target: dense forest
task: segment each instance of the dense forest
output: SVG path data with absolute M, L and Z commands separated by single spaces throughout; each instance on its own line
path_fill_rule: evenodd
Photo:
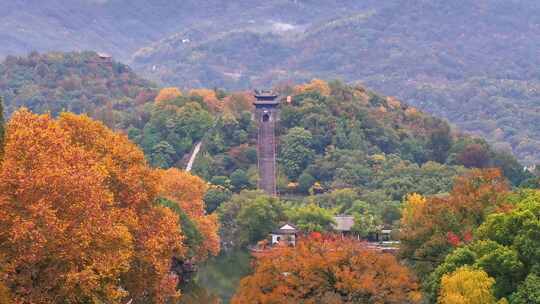
M 25 57 L 8 56 L 0 66 L 0 96 L 4 97 L 5 111 L 8 116 L 20 107 L 26 107 L 35 112 L 40 113 L 50 112 L 53 116 L 65 111 L 77 113 L 85 113 L 104 122 L 112 127 L 134 115 L 142 105 L 154 99 L 156 92 L 156 88 L 152 83 L 137 76 L 128 66 L 112 60 L 110 57 L 92 52 L 85 52 L 63 53 L 59 52 L 40 54 L 35 52 Z
M 536 294 L 529 291 L 537 286 L 535 229 L 537 221 L 538 189 L 539 177 L 522 171 L 521 166 L 511 155 L 496 153 L 485 141 L 458 133 L 445 122 L 389 97 L 380 96 L 360 86 L 314 80 L 309 83 L 275 88 L 285 97 L 282 101 L 279 135 L 280 198 L 273 198 L 254 190 L 257 181 L 254 125 L 250 113 L 253 98 L 250 94 L 198 89 L 185 93 L 176 88 L 163 88 L 144 108 L 140 119 L 121 134 L 112 132 L 104 124 L 66 111 L 57 116 L 33 114 L 25 109 L 14 112 L 6 126 L 0 174 L 0 223 L 4 228 L 0 234 L 0 294 L 2 301 L 44 301 L 48 303 L 102 301 L 119 304 L 131 299 L 135 303 L 220 303 L 221 299 L 235 303 L 303 301 L 350 303 L 376 303 L 383 294 L 384 303 L 463 303 L 534 303 Z M 254 257 L 253 267 L 242 279 L 235 294 L 218 295 L 191 281 L 192 273 L 211 256 L 263 243 L 269 232 L 285 222 L 293 222 L 303 234 L 296 247 L 277 247 Z M 383 227 L 394 228 L 402 243 L 397 256 L 368 249 L 361 241 L 336 237 L 333 233 L 334 216 L 340 213 L 355 216 L 354 233 L 367 239 Z M 181 167 L 181 160 L 196 141 L 202 141 L 203 150 L 194 167 L 195 177 L 174 167 Z M 292 277 L 280 281 L 279 273 L 289 273 Z M 141 148 L 130 142 L 126 132 Z
M 277 89 L 283 97 L 279 127 L 278 191 L 290 204 L 283 206 L 277 203 L 272 226 L 287 219 L 301 221 L 298 214 L 326 214 L 326 222 L 310 229 L 320 231 L 329 230 L 331 214 L 352 213 L 372 218 L 371 224 L 359 228 L 365 236 L 382 224 L 390 227 L 398 223 L 401 201 L 409 193 L 431 195 L 449 192 L 456 177 L 466 173 L 472 168 L 499 167 L 514 185 L 536 186 L 537 180 L 520 165 L 512 155 L 495 151 L 484 140 L 464 135 L 452 130 L 446 122 L 428 115 L 395 99 L 378 95 L 360 86 L 348 86 L 338 82 L 327 83 L 318 79 L 304 85 L 282 87 Z M 165 88 L 159 93 L 154 104 L 145 108 L 150 112 L 142 115 L 149 118 L 138 126 L 131 125 L 128 135 L 143 148 L 151 164 L 158 167 L 182 166 L 188 153 L 196 142 L 202 141 L 202 150 L 194 165 L 193 172 L 213 184 L 205 197 L 208 212 L 218 209 L 232 226 L 222 229 L 223 246 L 246 245 L 265 235 L 270 230 L 254 231 L 256 236 L 240 236 L 230 232 L 244 233 L 253 226 L 236 227 L 236 217 L 243 211 L 236 206 L 245 204 L 245 212 L 253 208 L 244 196 L 255 198 L 258 194 L 242 191 L 256 189 L 257 173 L 256 127 L 251 118 L 252 96 L 244 93 L 229 94 L 221 91 L 195 90 L 185 94 L 174 88 Z M 256 218 L 255 222 L 272 221 L 272 216 Z M 291 103 L 286 102 L 285 96 L 291 96 Z M 232 197 L 233 204 L 225 203 Z
M 27 57 L 9 57 L 2 65 L 1 87 L 8 120 L 0 119 L 0 242 L 0 302 L 91 303 L 222 303 L 278 303 L 310 301 L 317 303 L 512 303 L 538 303 L 537 239 L 540 172 L 527 172 L 512 154 L 499 150 L 480 137 L 467 135 L 442 120 L 393 97 L 378 94 L 362 85 L 316 79 L 300 84 L 284 84 L 274 87 L 281 103 L 278 130 L 278 199 L 257 190 L 257 127 L 252 118 L 254 96 L 251 92 L 214 89 L 159 87 L 138 77 L 127 67 L 100 53 L 33 53 Z M 383 229 L 392 230 L 392 237 L 402 241 L 396 255 L 378 251 L 355 239 L 343 239 L 335 233 L 335 215 L 353 216 L 352 234 L 368 241 Z M 249 257 L 247 248 L 265 248 L 269 233 L 284 223 L 294 223 L 300 232 L 297 247 L 279 246 Z M 223 265 L 211 264 L 220 259 L 226 263 L 236 254 L 242 256 L 241 277 L 231 278 Z M 182 170 L 198 142 L 202 145 L 190 173 Z
M 113 132 L 100 123 L 83 116 L 65 113 L 55 120 L 49 114 L 38 115 L 23 109 L 15 113 L 7 124 L 0 173 L 0 252 L 0 302 L 9 304 L 11 297 L 15 303 L 94 303 L 98 302 L 122 303 L 131 297 L 137 303 L 149 303 L 178 298 L 180 294 L 177 288 L 192 265 L 218 253 L 219 245 L 217 216 L 205 214 L 202 200 L 206 185 L 202 180 L 175 169 L 157 170 L 148 166 L 141 151 L 124 136 Z

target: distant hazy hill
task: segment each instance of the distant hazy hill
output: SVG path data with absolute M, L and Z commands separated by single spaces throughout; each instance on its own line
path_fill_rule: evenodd
M 2 42 L 0 46 L 0 56 L 11 54 L 23 54 L 34 50 L 41 51 L 74 51 L 90 49 L 109 52 L 120 58 L 127 59 L 131 53 L 145 43 L 161 38 L 163 34 L 169 34 L 182 27 L 174 27 L 172 21 L 178 17 L 178 11 L 182 8 L 175 9 L 173 5 L 160 8 L 166 1 L 118 1 L 96 0 L 14 0 L 3 1 L 0 13 L 0 37 Z
M 89 49 L 108 52 L 123 60 L 127 60 L 137 49 L 175 33 L 195 26 L 204 28 L 211 33 L 245 27 L 250 24 L 258 23 L 260 19 L 279 20 L 283 19 L 303 23 L 308 23 L 335 15 L 359 6 L 356 1 L 344 0 L 323 0 L 319 1 L 293 0 L 275 0 L 271 1 L 253 0 L 238 0 L 232 1 L 212 0 L 47 0 L 11 0 L 2 2 L 0 12 L 0 58 L 9 54 L 18 55 L 34 51 L 77 51 Z
M 206 1 L 190 0 L 13 0 L 3 4 L 0 14 L 0 57 L 10 54 L 20 54 L 35 50 L 77 50 L 90 49 L 112 53 L 116 58 L 132 63 L 134 68 L 153 80 L 183 87 L 223 87 L 229 89 L 241 89 L 290 80 L 303 81 L 314 77 L 361 81 L 384 94 L 396 96 L 424 110 L 447 118 L 464 130 L 484 135 L 499 148 L 511 149 L 526 163 L 540 162 L 540 94 L 540 2 L 533 0 L 362 0 L 239 0 L 233 1 L 211 0 Z

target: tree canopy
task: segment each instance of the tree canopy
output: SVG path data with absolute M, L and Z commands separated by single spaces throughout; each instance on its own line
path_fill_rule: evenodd
M 331 241 L 313 238 L 300 240 L 295 247 L 281 246 L 259 256 L 256 261 L 254 273 L 244 278 L 241 282 L 240 287 L 232 300 L 232 304 L 251 303 L 375 303 L 393 304 L 402 303 L 420 303 L 421 295 L 418 291 L 418 286 L 413 276 L 407 269 L 398 263 L 394 256 L 377 252 L 366 248 L 364 244 L 349 240 Z
M 204 247 L 197 252 L 216 254 L 219 246 L 214 216 L 204 216 L 202 200 L 205 188 L 193 176 L 191 182 L 182 184 L 189 176 L 176 171 L 161 173 L 147 166 L 143 153 L 123 135 L 113 133 L 101 123 L 93 121 L 87 117 L 64 113 L 56 120 L 47 115 L 35 115 L 24 109 L 14 114 L 7 126 L 5 153 L 0 169 L 0 227 L 0 273 L 15 302 L 94 302 L 123 303 L 131 298 L 136 303 L 164 303 L 179 296 L 178 286 L 180 277 L 170 270 L 173 258 L 183 260 L 188 250 L 178 215 L 170 209 L 156 204 L 159 195 L 175 199 L 196 224 L 204 238 Z M 168 184 L 174 184 L 174 191 Z
M 444 304 L 495 304 L 496 300 L 491 291 L 494 280 L 487 275 L 484 271 L 472 269 L 467 267 L 463 267 L 458 269 L 454 272 L 448 275 L 443 276 L 442 283 L 441 294 L 437 303 Z M 498 303 L 508 303 L 502 301 Z
M 418 195 L 409 195 L 405 204 L 401 221 L 402 229 L 400 234 L 402 243 L 400 248 L 401 256 L 411 260 L 416 266 L 417 271 L 425 275 L 431 271 L 455 246 L 472 241 L 472 232 L 483 223 L 489 213 L 499 210 L 506 210 L 509 206 L 505 199 L 509 193 L 508 184 L 497 169 L 486 169 L 484 170 L 476 170 L 456 179 L 452 191 L 446 196 L 434 196 L 426 199 Z

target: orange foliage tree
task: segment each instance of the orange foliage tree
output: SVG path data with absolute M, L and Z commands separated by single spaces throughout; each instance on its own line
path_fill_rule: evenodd
M 300 94 L 308 92 L 317 92 L 321 94 L 323 96 L 329 96 L 331 93 L 331 89 L 327 82 L 323 80 L 319 79 L 314 79 L 309 83 L 305 84 L 296 86 L 294 90 L 296 94 Z
M 218 99 L 215 91 L 214 90 L 206 89 L 194 89 L 189 92 L 190 97 L 191 96 L 198 96 L 202 98 L 205 103 L 212 112 L 217 112 L 223 109 L 223 107 L 224 103 Z
M 83 116 L 63 113 L 57 121 L 46 115 L 35 115 L 24 109 L 14 114 L 7 127 L 5 154 L 0 169 L 0 254 L 5 262 L 2 279 L 17 303 L 120 303 L 132 298 L 135 303 L 162 303 L 179 295 L 176 289 L 178 278 L 169 274 L 172 256 L 182 256 L 185 250 L 182 245 L 182 235 L 178 228 L 178 217 L 167 208 L 155 207 L 154 202 L 158 194 L 159 175 L 146 165 L 143 153 L 123 135 L 115 134 L 100 123 Z
M 410 272 L 398 263 L 395 257 L 389 254 L 385 254 L 366 248 L 364 244 L 353 240 L 342 240 L 336 241 L 311 238 L 299 241 L 296 247 L 280 246 L 257 257 L 254 274 L 242 279 L 239 289 L 232 300 L 232 304 L 299 303 L 367 303 L 379 304 L 408 303 L 420 303 L 421 295 L 418 291 L 418 286 Z
M 163 197 L 178 204 L 181 210 L 183 210 L 196 225 L 198 230 L 203 235 L 203 241 L 200 247 L 194 249 L 196 253 L 195 257 L 199 262 L 210 255 L 218 255 L 220 248 L 220 242 L 218 232 L 218 221 L 217 214 L 205 215 L 205 207 L 203 198 L 209 186 L 200 178 L 174 168 L 166 170 L 160 170 L 161 181 L 160 194 Z
M 11 304 L 12 302 L 9 290 L 4 285 L 0 280 L 0 304 Z
M 182 94 L 180 90 L 178 88 L 174 87 L 167 87 L 169 88 L 165 88 L 161 89 L 155 99 L 155 102 L 159 104 L 160 103 L 180 97 Z
M 441 262 L 445 255 L 454 247 L 462 243 L 466 243 L 472 240 L 472 233 L 484 220 L 487 214 L 496 211 L 507 210 L 511 207 L 506 204 L 505 198 L 509 190 L 509 185 L 498 169 L 486 169 L 482 170 L 476 169 L 463 176 L 456 178 L 453 189 L 448 195 L 443 197 L 439 196 L 424 198 L 419 195 L 410 195 L 406 200 L 401 221 L 401 239 L 400 254 L 404 257 L 416 262 L 416 270 L 421 274 L 427 274 L 437 263 Z
M 245 93 L 235 93 L 231 95 L 224 98 L 225 109 L 224 110 L 230 114 L 235 113 L 241 113 L 247 111 L 251 111 L 253 107 L 253 103 L 254 96 L 251 94 L 243 92 Z

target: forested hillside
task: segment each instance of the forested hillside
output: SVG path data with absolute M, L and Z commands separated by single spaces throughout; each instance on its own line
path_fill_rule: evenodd
M 404 0 L 382 1 L 319 1 L 297 0 L 261 1 L 169 1 L 127 0 L 23 1 L 17 0 L 6 3 L 1 13 L 5 22 L 0 24 L 0 55 L 23 54 L 32 51 L 93 49 L 106 52 L 131 63 L 146 76 L 165 85 L 185 87 L 222 87 L 229 90 L 266 86 L 284 81 L 307 81 L 315 77 L 329 79 L 337 78 L 347 81 L 360 81 L 385 94 L 395 96 L 426 111 L 446 118 L 466 131 L 482 135 L 501 149 L 511 149 L 526 165 L 540 162 L 540 131 L 535 123 L 539 118 L 540 82 L 537 68 L 540 31 L 540 7 L 537 1 L 476 0 L 442 1 Z
M 474 168 L 499 167 L 514 185 L 536 185 L 536 178 L 522 170 L 521 166 L 512 155 L 496 151 L 480 138 L 474 138 L 452 130 L 445 121 L 431 116 L 393 98 L 376 94 L 361 86 L 349 86 L 337 81 L 328 83 L 320 79 L 306 84 L 276 88 L 282 97 L 281 116 L 278 133 L 278 190 L 283 198 L 300 208 L 288 207 L 243 190 L 255 190 L 258 182 L 256 141 L 257 130 L 251 114 L 253 97 L 249 94 L 199 89 L 183 92 L 174 88 L 163 88 L 154 102 L 145 107 L 137 124 L 131 125 L 128 131 L 129 137 L 143 148 L 151 164 L 158 167 L 184 166 L 187 155 L 198 141 L 202 141 L 202 150 L 195 161 L 193 172 L 212 184 L 205 197 L 207 211 L 212 212 L 217 209 L 222 217 L 222 246 L 244 246 L 260 239 L 281 220 L 290 219 L 296 222 L 309 214 L 321 213 L 326 223 L 311 229 L 326 231 L 332 214 L 356 214 L 370 217 L 373 221 L 356 228 L 366 236 L 380 224 L 395 226 L 399 218 L 402 199 L 409 193 L 432 195 L 449 192 L 455 178 Z M 252 213 L 255 229 L 244 222 L 251 220 L 239 214 L 255 212 L 253 202 L 256 198 L 260 207 L 273 214 L 264 219 Z M 305 207 L 314 202 L 319 207 Z M 286 102 L 286 96 L 291 96 L 291 103 Z
M 411 192 L 430 194 L 448 191 L 453 177 L 464 172 L 462 166 L 468 168 L 501 167 L 506 176 L 517 186 L 528 178 L 512 155 L 496 150 L 481 139 L 463 135 L 443 121 L 426 114 L 394 98 L 377 94 L 360 85 L 347 85 L 338 81 L 328 83 L 319 79 L 303 85 L 283 85 L 275 88 L 283 97 L 292 96 L 290 104 L 283 99 L 279 136 L 280 149 L 279 192 L 306 195 L 311 191 L 330 192 L 335 189 L 358 188 L 371 201 L 399 203 L 404 194 Z M 256 129 L 251 117 L 253 97 L 250 93 L 203 89 L 181 90 L 174 88 L 156 89 L 151 83 L 140 78 L 126 66 L 92 52 L 78 53 L 33 53 L 26 57 L 8 57 L 0 67 L 0 94 L 3 94 L 8 115 L 22 105 L 35 112 L 56 115 L 63 111 L 88 114 L 125 133 L 143 149 L 151 165 L 164 168 L 185 166 L 187 156 L 197 142 L 203 141 L 203 148 L 194 165 L 194 172 L 213 184 L 224 187 L 227 191 L 209 191 L 223 200 L 228 197 L 225 193 L 255 188 L 257 181 Z
M 187 151 L 176 139 L 185 139 L 182 144 L 203 140 L 203 151 L 195 163 L 194 172 L 211 182 L 205 198 L 207 212 L 219 215 L 221 247 L 226 253 L 265 242 L 269 232 L 284 222 L 292 222 L 303 232 L 315 237 L 302 239 L 297 248 L 279 247 L 255 258 L 253 272 L 242 279 L 235 295 L 231 298 L 237 278 L 222 278 L 225 270 L 214 267 L 192 299 L 217 299 L 209 296 L 214 292 L 232 303 L 247 303 L 267 297 L 268 286 L 272 281 L 271 297 L 278 299 L 325 299 L 330 294 L 337 299 L 360 295 L 373 299 L 382 293 L 398 300 L 393 303 L 421 303 L 421 297 L 433 304 L 439 298 L 453 298 L 452 292 L 463 292 L 468 298 L 476 296 L 469 290 L 454 290 L 452 286 L 461 280 L 482 285 L 474 288 L 493 303 L 504 297 L 513 299 L 511 303 L 528 303 L 527 289 L 536 284 L 536 272 L 526 270 L 525 265 L 534 264 L 527 227 L 536 221 L 533 212 L 521 219 L 520 210 L 535 210 L 538 201 L 535 192 L 519 189 L 512 193 L 510 186 L 539 187 L 539 178 L 525 173 L 511 155 L 496 152 L 482 139 L 460 134 L 442 120 L 424 113 L 394 98 L 378 95 L 361 86 L 351 86 L 335 81 L 314 80 L 306 84 L 276 87 L 282 98 L 279 138 L 279 199 L 254 190 L 257 182 L 256 128 L 251 118 L 253 97 L 248 94 L 201 89 L 184 92 L 174 88 L 162 89 L 140 125 L 130 128 L 130 137 L 144 148 L 150 161 L 156 166 L 175 166 Z M 408 269 L 395 262 L 395 257 L 376 255 L 353 243 L 332 237 L 334 218 L 338 213 L 352 215 L 356 222 L 351 229 L 361 237 L 370 238 L 382 227 L 402 229 L 400 255 Z M 342 286 L 320 276 L 318 271 L 345 264 L 355 271 L 335 273 L 335 277 L 348 282 L 360 282 L 337 294 L 327 286 L 341 290 Z M 400 275 L 374 285 L 354 276 L 383 271 L 389 267 Z M 514 237 L 507 222 L 497 218 L 513 219 L 519 224 Z M 279 280 L 279 273 L 290 271 L 296 280 Z M 347 248 L 338 255 L 324 255 L 336 248 Z M 301 287 L 313 281 L 311 293 Z M 279 288 L 293 288 L 289 294 L 283 295 Z M 282 255 L 299 263 L 283 262 Z M 498 234 L 497 225 L 503 225 L 505 230 Z M 324 242 L 315 236 L 328 235 Z M 515 247 L 504 247 L 513 242 Z
M 481 139 L 469 137 L 452 130 L 446 122 L 426 114 L 392 97 L 386 97 L 368 90 L 360 85 L 347 85 L 338 81 L 328 83 L 319 79 L 303 85 L 284 85 L 275 88 L 283 97 L 292 96 L 292 103 L 283 102 L 279 134 L 280 150 L 279 191 L 307 194 L 314 184 L 323 192 L 335 189 L 360 187 L 372 190 L 384 190 L 384 195 L 376 197 L 380 201 L 399 201 L 407 192 L 434 193 L 448 190 L 453 176 L 463 171 L 455 166 L 474 167 L 500 166 L 508 178 L 517 186 L 527 178 L 512 155 L 494 149 Z M 249 93 L 202 89 L 184 90 L 166 88 L 159 91 L 151 83 L 140 78 L 126 66 L 92 52 L 77 53 L 33 53 L 26 57 L 8 57 L 0 67 L 0 94 L 3 94 L 7 115 L 23 105 L 36 113 L 50 113 L 54 116 L 63 111 L 88 114 L 112 127 L 125 132 L 142 147 L 150 163 L 157 168 L 184 167 L 187 155 L 198 141 L 203 141 L 203 151 L 195 162 L 194 171 L 208 181 L 224 186 L 230 182 L 228 189 L 237 192 L 246 188 L 254 188 L 257 183 L 255 139 L 256 129 L 251 117 L 253 96 Z M 432 184 L 424 184 L 423 176 L 438 176 Z
M 109 126 L 121 127 L 121 122 L 128 120 L 148 101 L 155 97 L 154 86 L 150 82 L 139 77 L 127 66 L 117 62 L 107 57 L 100 57 L 96 52 L 68 53 L 57 52 L 41 54 L 33 52 L 29 56 L 21 57 L 8 56 L 0 66 L 0 94 L 4 99 L 4 106 L 8 116 L 20 107 L 26 107 L 35 112 L 40 113 L 50 112 L 53 116 L 63 111 L 79 113 L 86 113 L 105 122 Z

